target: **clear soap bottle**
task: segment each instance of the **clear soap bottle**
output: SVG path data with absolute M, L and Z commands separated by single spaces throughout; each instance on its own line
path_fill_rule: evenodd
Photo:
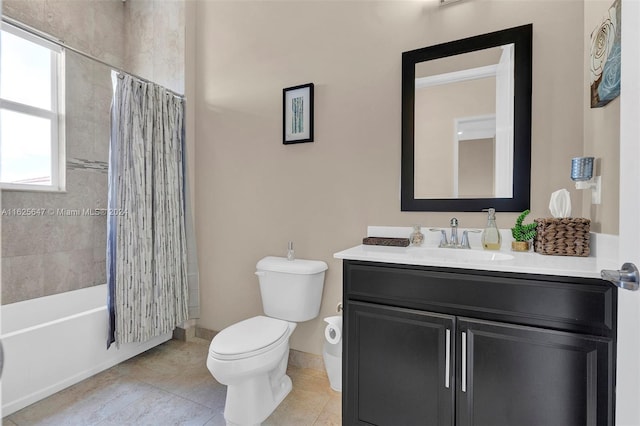
M 482 234 L 482 245 L 485 250 L 499 250 L 501 246 L 501 236 L 498 228 L 497 227 L 494 208 L 490 208 L 486 210 L 482 210 L 488 212 L 488 218 L 487 225 Z

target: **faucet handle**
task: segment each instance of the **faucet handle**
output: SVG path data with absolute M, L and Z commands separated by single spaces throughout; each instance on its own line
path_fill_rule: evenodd
M 466 249 L 470 249 L 471 248 L 469 243 L 468 234 L 469 232 L 474 233 L 480 233 L 481 231 L 482 230 L 474 229 L 467 229 L 469 230 L 464 230 L 462 236 L 460 244 L 460 248 Z
M 458 225 L 458 219 L 456 217 L 452 217 L 454 218 L 451 218 L 450 222 L 450 226 L 453 227 L 457 227 Z
M 448 247 L 449 245 L 446 234 L 446 232 L 444 229 L 436 228 L 430 228 L 429 231 L 434 232 L 440 232 L 441 234 L 441 240 L 440 238 L 439 248 Z

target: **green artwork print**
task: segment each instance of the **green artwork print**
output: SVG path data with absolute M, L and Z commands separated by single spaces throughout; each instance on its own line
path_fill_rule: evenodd
M 304 133 L 304 97 L 297 97 L 292 99 L 292 119 L 291 128 L 293 134 Z
M 313 83 L 309 83 L 302 85 L 296 86 L 283 89 L 283 113 L 282 117 L 283 129 L 283 144 L 292 144 L 306 142 L 313 142 L 314 123 L 313 118 L 314 110 Z

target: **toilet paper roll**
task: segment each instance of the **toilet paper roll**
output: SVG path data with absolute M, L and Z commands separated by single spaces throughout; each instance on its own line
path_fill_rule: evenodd
M 341 332 L 340 328 L 334 326 L 330 324 L 326 326 L 325 331 L 325 337 L 327 341 L 331 344 L 336 344 L 340 342 L 342 337 L 341 336 Z

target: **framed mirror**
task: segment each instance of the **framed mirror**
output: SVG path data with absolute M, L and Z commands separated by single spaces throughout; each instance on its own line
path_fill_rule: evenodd
M 452 212 L 477 211 L 490 207 L 505 212 L 520 212 L 530 207 L 532 55 L 532 24 L 522 26 L 405 52 L 402 56 L 402 136 L 401 211 L 448 211 Z

